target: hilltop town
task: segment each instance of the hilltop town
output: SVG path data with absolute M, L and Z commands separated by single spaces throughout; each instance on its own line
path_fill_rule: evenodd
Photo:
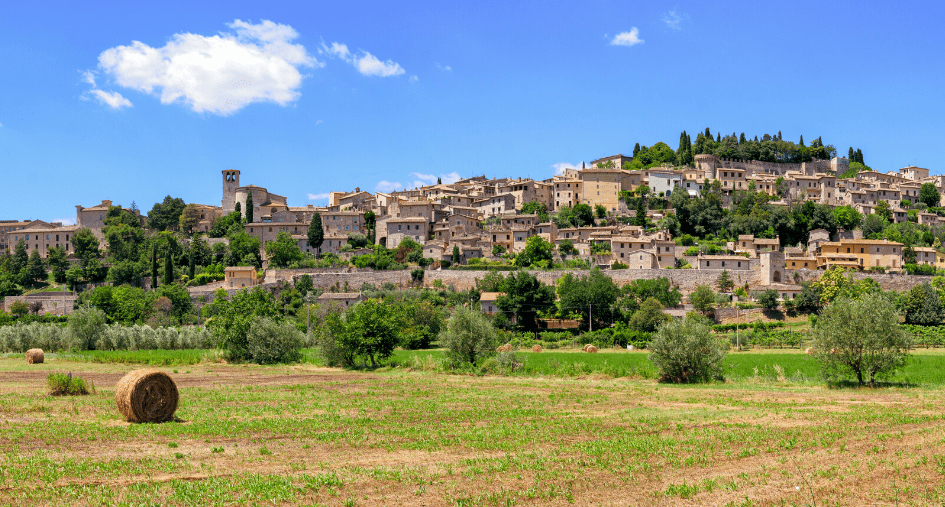
M 115 253 L 144 246 L 142 234 L 126 234 L 134 228 L 175 231 L 179 238 L 168 251 L 177 278 L 196 286 L 235 288 L 279 279 L 277 274 L 263 278 L 262 271 L 278 268 L 342 268 L 405 269 L 411 265 L 424 269 L 522 267 L 536 269 L 624 269 L 648 278 L 656 269 L 733 270 L 754 289 L 775 289 L 786 299 L 801 291 L 798 282 L 814 272 L 836 266 L 874 272 L 931 274 L 945 267 L 945 254 L 940 252 L 941 192 L 945 191 L 945 175 L 930 175 L 929 168 L 909 167 L 884 173 L 868 169 L 851 147 L 849 156 L 794 162 L 730 159 L 707 153 L 693 154 L 685 132 L 679 150 L 660 160 L 654 154 L 669 147 L 636 148 L 637 157 L 620 155 L 602 157 L 544 180 L 477 176 L 407 190 L 371 193 L 360 189 L 331 191 L 326 206 L 292 206 L 285 197 L 260 186 L 242 184 L 240 169 L 221 170 L 222 198 L 218 204 L 186 204 L 170 196 L 144 216 L 136 207 L 120 208 L 107 199 L 91 207 L 76 206 L 76 224 L 7 220 L 0 222 L 0 250 L 10 255 L 19 245 L 43 259 L 72 259 L 72 264 L 58 260 L 63 281 L 145 284 L 163 256 L 152 252 L 152 270 L 147 270 L 147 252 Z M 90 252 L 106 259 L 90 271 L 86 262 Z M 715 143 L 717 147 L 740 142 L 733 135 Z M 708 131 L 693 146 L 714 142 Z M 193 237 L 201 255 L 187 253 Z M 381 255 L 399 248 L 409 250 L 406 255 Z M 833 153 L 816 140 L 821 153 Z M 8 282 L 5 295 L 15 294 Z M 312 228 L 316 215 L 321 227 Z M 123 262 L 137 263 L 114 269 Z

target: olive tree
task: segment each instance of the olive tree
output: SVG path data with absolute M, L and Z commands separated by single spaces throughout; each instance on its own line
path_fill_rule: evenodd
M 440 333 L 438 338 L 440 345 L 447 349 L 447 355 L 452 365 L 470 364 L 475 365 L 479 359 L 495 354 L 496 340 L 496 331 L 489 319 L 477 311 L 462 307 L 458 307 L 453 313 L 446 326 Z
M 662 325 L 653 336 L 648 346 L 650 352 L 649 357 L 660 373 L 660 381 L 678 383 L 707 382 L 713 380 L 721 380 L 723 376 L 723 363 L 728 347 L 727 342 L 712 335 L 712 330 L 708 319 L 691 313 L 681 320 L 673 319 Z
M 867 383 L 874 386 L 877 376 L 890 374 L 905 365 L 913 337 L 899 324 L 899 315 L 893 304 L 879 293 L 863 295 L 856 299 L 841 298 L 834 301 L 822 311 L 813 332 L 815 354 L 821 363 L 823 376 L 827 382 L 835 382 L 852 375 L 860 385 Z

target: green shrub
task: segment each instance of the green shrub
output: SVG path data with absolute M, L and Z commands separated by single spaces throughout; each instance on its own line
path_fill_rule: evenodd
M 250 360 L 259 364 L 268 364 L 297 362 L 302 358 L 301 350 L 303 343 L 302 334 L 295 326 L 288 322 L 280 322 L 264 317 L 257 317 L 254 321 L 252 326 L 247 334 L 247 349 Z
M 822 364 L 822 373 L 828 384 L 853 376 L 860 385 L 867 383 L 874 385 L 877 377 L 891 374 L 905 365 L 909 349 L 912 345 L 912 336 L 899 322 L 899 314 L 893 305 L 881 294 L 865 294 L 854 300 L 843 298 L 834 301 L 822 311 L 813 330 L 815 354 Z
M 83 308 L 77 310 L 70 316 L 68 326 L 74 341 L 73 346 L 80 350 L 88 350 L 93 348 L 95 343 L 104 331 L 106 327 L 106 320 L 105 313 L 101 310 L 97 308 Z
M 72 373 L 67 374 L 57 373 L 52 373 L 47 376 L 47 383 L 50 390 L 50 394 L 54 396 L 73 395 L 85 395 L 89 394 L 89 389 L 84 380 L 80 377 L 71 375 Z
M 460 306 L 454 311 L 445 328 L 440 333 L 438 339 L 441 346 L 447 348 L 447 355 L 453 367 L 459 367 L 465 364 L 475 365 L 480 359 L 494 355 L 497 344 L 496 331 L 487 317 L 478 312 Z
M 708 320 L 696 315 L 688 315 L 684 320 L 673 319 L 660 327 L 649 342 L 650 359 L 659 371 L 660 381 L 676 383 L 706 382 L 714 379 L 721 380 L 723 363 L 727 350 L 727 344 L 713 336 Z

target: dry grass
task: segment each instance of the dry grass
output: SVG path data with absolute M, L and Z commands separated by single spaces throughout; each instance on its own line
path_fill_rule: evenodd
M 634 379 L 480 377 L 397 371 L 369 374 L 308 367 L 209 366 L 175 374 L 182 396 L 178 413 L 186 422 L 131 427 L 114 410 L 113 391 L 121 374 L 98 365 L 77 363 L 58 367 L 93 371 L 101 393 L 79 398 L 50 398 L 43 392 L 41 370 L 0 375 L 0 383 L 14 386 L 0 392 L 0 504 L 126 505 L 252 505 L 500 505 L 930 505 L 945 501 L 945 393 L 938 389 L 827 389 L 819 386 L 770 383 L 673 387 Z M 23 361 L 19 358 L 0 359 L 1 371 Z

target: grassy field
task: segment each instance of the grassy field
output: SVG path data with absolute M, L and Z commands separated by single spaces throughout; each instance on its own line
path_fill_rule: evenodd
M 644 351 L 624 351 L 604 350 L 597 354 L 586 354 L 576 350 L 547 350 L 540 353 L 518 352 L 522 366 L 506 373 L 515 376 L 539 376 L 578 377 L 592 375 L 614 378 L 653 379 L 658 376 Z M 821 380 L 819 362 L 796 349 L 760 349 L 746 352 L 730 353 L 725 362 L 725 379 L 731 382 L 775 381 L 781 383 L 820 384 Z M 225 362 L 219 350 L 146 350 L 142 351 L 83 351 L 60 354 L 48 354 L 47 357 L 92 363 L 165 366 L 185 366 Z M 916 349 L 909 359 L 906 367 L 895 376 L 885 379 L 886 383 L 905 387 L 916 386 L 932 387 L 945 385 L 945 349 Z M 446 357 L 444 350 L 397 350 L 389 362 L 389 369 L 406 369 L 445 372 Z M 320 361 L 314 349 L 303 349 L 303 364 L 321 366 Z M 19 357 L 19 354 L 6 354 L 7 357 Z
M 874 389 L 828 389 L 812 381 L 791 382 L 791 369 L 816 374 L 803 354 L 750 352 L 730 355 L 731 382 L 706 386 L 667 386 L 642 378 L 448 375 L 396 367 L 382 372 L 350 372 L 305 365 L 269 367 L 207 363 L 165 368 L 176 379 L 182 396 L 176 423 L 133 425 L 121 421 L 114 403 L 114 383 L 133 366 L 52 356 L 42 365 L 28 365 L 19 357 L 0 358 L 0 505 L 320 505 L 324 506 L 437 505 L 467 506 L 516 505 L 925 505 L 945 502 L 945 393 L 928 385 Z M 644 368 L 645 353 L 542 353 L 526 358 L 538 370 L 566 360 L 616 368 Z M 46 374 L 66 371 L 85 377 L 97 387 L 95 395 L 53 398 L 45 393 Z M 918 356 L 914 368 L 938 370 L 945 355 L 937 353 Z M 752 370 L 776 363 L 788 373 L 783 382 Z

